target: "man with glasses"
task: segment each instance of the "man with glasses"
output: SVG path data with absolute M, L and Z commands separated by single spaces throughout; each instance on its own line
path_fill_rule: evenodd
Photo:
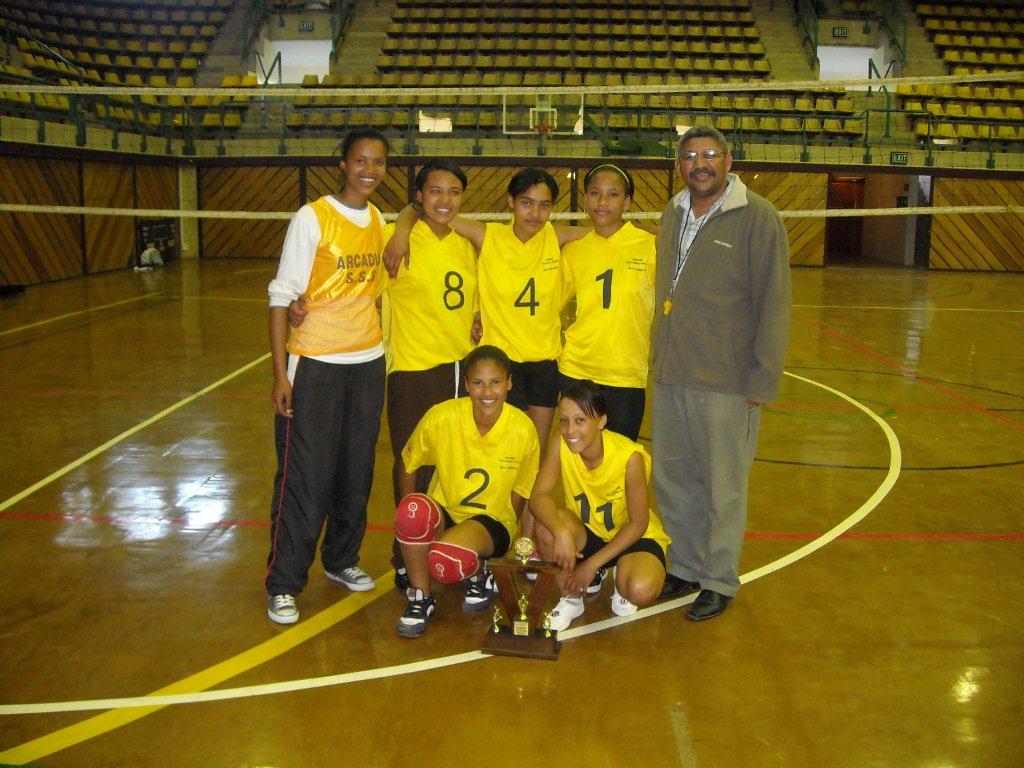
M 754 459 L 761 404 L 772 401 L 778 390 L 787 349 L 790 319 L 790 288 L 787 234 L 773 205 L 747 188 L 731 170 L 732 159 L 724 136 L 714 128 L 698 126 L 682 135 L 675 166 L 687 187 L 671 199 L 662 217 L 657 244 L 656 308 L 653 335 L 653 432 L 654 486 L 660 514 L 672 541 L 663 598 L 701 590 L 686 616 L 695 622 L 719 616 L 728 606 L 739 587 L 739 558 L 745 530 L 748 476 Z

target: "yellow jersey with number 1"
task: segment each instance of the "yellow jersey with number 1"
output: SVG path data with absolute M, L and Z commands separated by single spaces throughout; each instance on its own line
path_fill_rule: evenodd
M 478 263 L 478 284 L 483 332 L 481 343 L 498 346 L 516 363 L 557 359 L 561 346 L 560 312 L 564 302 L 564 289 L 561 257 L 557 234 L 549 222 L 525 244 L 515 235 L 512 224 L 488 223 Z
M 436 469 L 427 494 L 445 509 L 456 524 L 481 513 L 500 522 L 514 536 L 517 520 L 511 501 L 512 492 L 528 499 L 538 471 L 540 450 L 536 429 L 524 412 L 506 404 L 494 426 L 484 435 L 480 435 L 473 418 L 472 401 L 465 397 L 436 404 L 422 418 L 401 453 L 406 471 L 410 473 L 424 465 L 432 465 Z
M 410 266 L 402 265 L 396 278 L 387 278 L 382 305 L 382 320 L 388 373 L 395 371 L 421 371 L 462 359 L 473 347 L 470 334 L 477 303 L 476 254 L 470 241 L 452 231 L 440 239 L 423 220 L 416 222 L 410 236 Z M 385 243 L 395 231 L 394 223 L 385 228 Z
M 593 232 L 563 248 L 563 262 L 570 294 L 576 295 L 576 319 L 566 331 L 563 351 L 559 359 L 559 369 L 564 375 L 578 379 L 589 379 L 607 386 L 642 388 L 647 385 L 650 333 L 655 301 L 655 236 L 628 222 L 608 239 Z
M 577 515 L 588 529 L 606 542 L 611 540 L 618 531 L 629 519 L 626 501 L 626 465 L 634 453 L 642 455 L 645 480 L 649 481 L 651 470 L 651 457 L 639 444 L 615 432 L 604 430 L 602 434 L 604 455 L 601 465 L 593 470 L 587 469 L 581 457 L 569 450 L 564 441 L 560 441 L 561 475 L 566 508 Z M 666 554 L 671 541 L 655 511 L 649 510 L 648 526 L 642 537 L 652 539 L 658 543 Z

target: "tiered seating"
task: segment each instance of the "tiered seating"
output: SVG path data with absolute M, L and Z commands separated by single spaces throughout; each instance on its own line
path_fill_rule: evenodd
M 136 4 L 90 4 L 53 2 L 43 6 L 15 0 L 0 10 L 10 21 L 29 30 L 40 43 L 21 37 L 19 46 L 23 52 L 33 54 L 37 59 L 35 70 L 43 77 L 65 74 L 42 44 L 53 49 L 74 65 L 88 73 L 85 81 L 101 81 L 109 70 L 123 78 L 128 72 L 157 73 L 166 77 L 195 73 L 226 16 L 226 11 L 213 7 L 180 6 L 171 3 L 160 6 Z
M 458 2 L 441 6 L 416 0 L 399 0 L 387 41 L 377 62 L 380 72 L 497 72 L 584 73 L 630 72 L 661 77 L 673 71 L 699 76 L 740 76 L 746 79 L 768 76 L 769 68 L 747 0 L 735 0 L 731 3 L 686 2 L 667 7 L 656 1 L 625 3 L 588 3 L 542 2 L 528 5 Z
M 38 81 L 71 85 L 81 84 L 140 87 L 193 87 L 195 75 L 209 46 L 233 5 L 233 0 L 140 0 L 75 2 L 11 0 L 0 7 L 0 18 L 13 33 L 26 68 Z M 89 98 L 84 106 L 104 123 L 166 128 L 186 125 L 235 127 L 242 121 L 237 112 L 245 106 L 232 100 L 172 97 L 158 101 L 155 97 L 106 96 Z M 38 108 L 69 108 L 68 98 L 62 96 L 52 104 L 34 104 Z
M 917 3 L 915 10 L 950 73 L 955 75 L 1024 70 L 1024 0 L 998 0 L 981 5 Z M 1014 144 L 1024 141 L 1023 86 L 1000 87 L 987 83 L 975 85 L 953 86 L 898 86 L 897 93 L 903 109 L 911 113 L 915 134 L 920 139 L 938 139 L 948 141 Z

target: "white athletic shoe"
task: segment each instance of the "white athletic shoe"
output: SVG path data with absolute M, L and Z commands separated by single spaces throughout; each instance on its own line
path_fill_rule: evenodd
M 625 616 L 633 614 L 638 610 L 637 606 L 629 601 L 618 593 L 616 588 L 611 598 L 611 608 L 614 614 L 620 616 Z
M 373 590 L 375 587 L 375 581 L 367 573 L 357 566 L 352 566 L 337 572 L 332 572 L 325 569 L 325 574 L 328 579 L 342 584 L 352 591 L 360 592 Z
M 584 613 L 585 609 L 583 598 L 576 598 L 562 597 L 558 603 L 548 616 L 550 628 L 555 631 L 562 631 L 569 627 L 570 623 Z
M 283 624 L 292 624 L 298 622 L 299 614 L 295 597 L 289 594 L 282 594 L 269 596 L 268 617 L 276 623 Z

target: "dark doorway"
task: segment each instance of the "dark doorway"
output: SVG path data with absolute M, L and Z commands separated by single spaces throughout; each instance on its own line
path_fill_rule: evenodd
M 825 266 L 857 263 L 861 259 L 863 222 L 863 217 L 838 217 L 826 219 Z M 864 177 L 831 176 L 828 183 L 827 209 L 863 209 L 865 181 Z

